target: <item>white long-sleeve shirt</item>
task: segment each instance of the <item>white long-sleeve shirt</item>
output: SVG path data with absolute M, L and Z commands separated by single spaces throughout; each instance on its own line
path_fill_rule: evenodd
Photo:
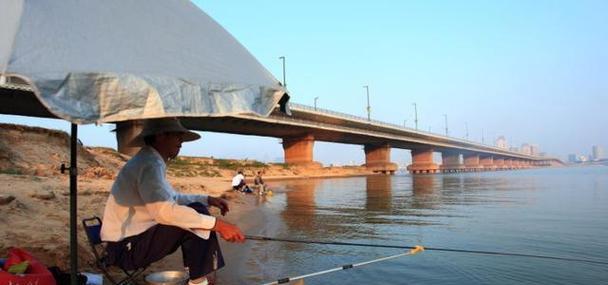
M 233 177 L 231 186 L 239 186 L 242 180 L 243 181 L 245 179 L 244 175 L 240 173 Z
M 166 179 L 166 165 L 162 157 L 154 148 L 147 146 L 140 150 L 137 154 L 126 163 L 119 173 L 114 183 L 104 211 L 101 233 L 102 241 L 119 241 L 125 238 L 139 234 L 157 224 L 172 225 L 188 230 L 205 239 L 209 238 L 209 230 L 215 226 L 216 218 L 211 216 L 200 214 L 186 205 L 195 202 L 200 202 L 208 206 L 208 195 L 193 195 L 181 194 L 175 191 Z

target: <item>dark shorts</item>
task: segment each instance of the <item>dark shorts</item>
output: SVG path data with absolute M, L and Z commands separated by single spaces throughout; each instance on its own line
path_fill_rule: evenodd
M 238 190 L 240 191 L 246 184 L 244 180 L 241 180 L 241 181 L 238 185 L 234 186 L 232 186 L 233 190 Z

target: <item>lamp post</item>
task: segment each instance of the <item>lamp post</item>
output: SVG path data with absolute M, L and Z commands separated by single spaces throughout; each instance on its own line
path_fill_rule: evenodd
M 418 130 L 418 122 L 417 111 L 417 107 L 416 103 L 413 103 L 415 114 L 415 119 L 414 117 L 415 125 L 415 129 Z
M 448 135 L 448 123 L 447 114 L 443 114 L 445 121 L 445 134 L 447 138 Z
M 407 123 L 406 125 L 407 121 L 407 120 L 406 118 L 403 122 L 404 129 L 406 126 L 407 128 Z
M 482 127 L 481 134 L 481 143 L 484 144 L 484 139 L 485 141 L 484 135 L 484 131 Z
M 370 114 L 371 110 L 369 98 L 369 87 L 370 86 L 366 85 L 362 87 L 366 89 L 367 101 L 367 111 L 368 121 L 371 121 L 371 117 Z
M 317 101 L 319 97 L 315 97 L 314 100 L 314 109 L 316 112 L 317 108 Z
M 467 121 L 466 123 L 465 121 L 465 132 L 466 130 L 465 135 L 467 141 L 469 138 L 468 125 Z
M 278 58 L 282 60 L 282 69 L 283 81 L 283 85 L 286 89 L 287 84 L 286 83 L 286 75 L 284 74 L 286 74 L 285 70 L 286 72 L 285 65 L 285 56 L 281 56 Z

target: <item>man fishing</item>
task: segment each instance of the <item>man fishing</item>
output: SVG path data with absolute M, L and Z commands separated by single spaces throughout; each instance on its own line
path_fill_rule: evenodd
M 187 195 L 176 192 L 166 179 L 167 162 L 176 157 L 180 150 L 182 143 L 199 139 L 199 135 L 184 128 L 176 117 L 145 120 L 142 132 L 135 140 L 146 145 L 123 166 L 114 183 L 104 211 L 101 237 L 107 244 L 108 262 L 126 270 L 132 270 L 144 267 L 172 253 L 181 247 L 185 267 L 189 270 L 190 284 L 208 285 L 206 275 L 224 266 L 224 262 L 216 235 L 216 231 L 225 241 L 243 243 L 245 238 L 239 228 L 209 214 L 207 207 L 214 206 L 220 209 L 222 216 L 229 211 L 228 203 L 222 199 L 205 195 Z

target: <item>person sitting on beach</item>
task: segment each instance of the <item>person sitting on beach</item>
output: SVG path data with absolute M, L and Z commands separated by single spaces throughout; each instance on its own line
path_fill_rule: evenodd
M 262 172 L 258 170 L 257 174 L 254 179 L 254 186 L 257 188 L 260 195 L 264 194 L 266 186 L 262 177 Z
M 104 211 L 101 233 L 101 239 L 107 243 L 106 251 L 108 264 L 117 266 L 125 270 L 132 270 L 145 267 L 172 253 L 181 247 L 184 265 L 189 270 L 190 284 L 208 284 L 207 275 L 225 265 L 216 234 L 217 233 L 228 242 L 244 242 L 245 237 L 238 227 L 210 215 L 206 207 L 214 206 L 220 209 L 222 216 L 229 211 L 228 203 L 222 199 L 206 195 L 182 194 L 175 191 L 166 178 L 167 163 L 178 155 L 182 143 L 199 139 L 199 135 L 184 128 L 176 117 L 145 120 L 142 132 L 134 141 L 144 141 L 145 146 L 125 164 L 118 174 L 114 183 Z
M 245 181 L 245 177 L 242 170 L 238 170 L 237 174 L 233 177 L 232 182 L 232 186 L 233 190 L 242 192 L 247 193 L 252 193 L 252 191 L 248 186 Z

